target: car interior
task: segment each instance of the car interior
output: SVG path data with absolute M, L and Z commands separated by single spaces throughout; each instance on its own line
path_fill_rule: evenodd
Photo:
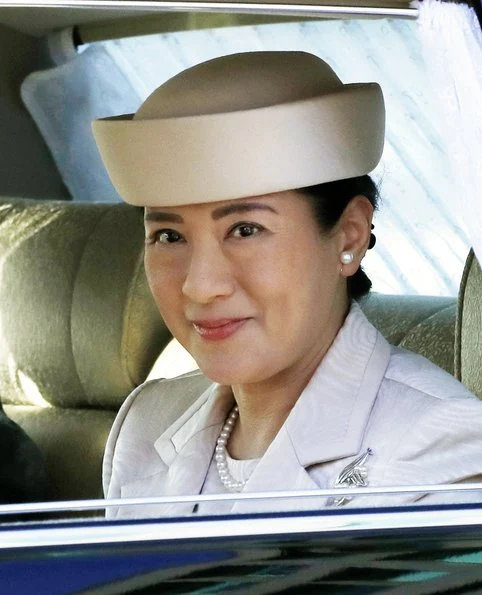
M 105 37 L 105 28 L 119 22 L 118 36 L 143 24 L 156 31 L 149 15 L 119 10 L 41 9 L 0 8 L 0 276 L 0 395 L 5 413 L 23 429 L 44 454 L 49 476 L 48 500 L 57 501 L 102 498 L 101 474 L 104 446 L 117 411 L 130 392 L 148 377 L 170 376 L 173 357 L 183 357 L 159 315 L 149 291 L 143 267 L 143 210 L 119 203 L 77 201 L 72 199 L 39 131 L 20 98 L 20 84 L 30 72 L 50 66 L 44 38 L 46 32 L 73 26 L 76 37 L 89 30 L 92 39 Z M 473 251 L 468 254 L 458 296 L 398 295 L 375 291 L 361 303 L 364 312 L 389 342 L 425 356 L 463 382 L 476 395 L 482 399 L 482 369 L 480 365 L 482 317 L 482 272 Z M 187 17 L 171 12 L 171 27 L 187 27 Z M 392 6 L 408 9 L 408 4 L 393 0 Z M 259 22 L 268 17 L 251 15 L 249 19 Z

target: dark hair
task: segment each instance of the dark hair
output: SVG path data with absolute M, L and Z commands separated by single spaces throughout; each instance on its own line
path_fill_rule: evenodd
M 379 199 L 379 192 L 376 185 L 369 175 L 341 180 L 298 189 L 299 192 L 307 196 L 310 200 L 316 220 L 323 232 L 328 232 L 335 226 L 346 207 L 353 198 L 358 195 L 364 195 L 376 210 Z M 357 300 L 368 294 L 372 284 L 361 265 L 354 275 L 347 278 L 348 298 Z M 374 245 L 375 240 L 372 233 L 370 248 Z

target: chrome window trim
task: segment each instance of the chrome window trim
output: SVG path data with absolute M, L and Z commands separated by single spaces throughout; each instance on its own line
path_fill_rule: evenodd
M 200 12 L 225 12 L 243 14 L 264 14 L 300 17 L 322 17 L 327 15 L 331 17 L 340 16 L 365 17 L 418 18 L 418 9 L 411 2 L 408 8 L 398 8 L 379 6 L 370 7 L 364 6 L 347 6 L 285 3 L 254 3 L 244 2 L 204 1 L 194 2 L 178 0 L 73 0 L 68 1 L 44 0 L 0 0 L 0 8 L 21 8 L 92 9 L 157 12 L 181 11 Z
M 300 512 L 199 518 L 195 516 L 172 519 L 167 518 L 130 521 L 106 521 L 102 518 L 96 519 L 48 521 L 34 525 L 27 523 L 0 526 L 0 549 L 41 547 L 59 545 L 81 545 L 107 543 L 183 540 L 231 536 L 272 536 L 286 534 L 336 533 L 402 529 L 468 526 L 482 526 L 482 505 L 475 504 L 467 505 L 460 504 L 447 506 L 405 506 L 379 509 L 329 508 L 313 512 Z M 231 500 L 277 500 L 281 498 L 305 498 L 339 496 L 343 494 L 368 496 L 377 494 L 471 492 L 482 489 L 482 483 L 454 485 L 340 489 L 232 494 L 183 496 L 175 497 L 142 498 L 40 503 L 0 506 L 0 514 L 7 520 L 11 514 L 66 512 L 93 510 L 101 510 L 107 507 L 122 507 L 146 505 Z
M 307 535 L 320 534 L 372 532 L 379 530 L 400 530 L 422 528 L 482 526 L 482 507 L 457 507 L 449 509 L 434 507 L 434 510 L 406 508 L 401 510 L 387 509 L 368 511 L 336 510 L 329 513 L 280 515 L 258 518 L 247 516 L 212 518 L 139 521 L 90 522 L 85 525 L 68 523 L 64 527 L 61 522 L 34 527 L 23 525 L 17 527 L 3 527 L 0 531 L 0 550 L 57 546 L 132 543 L 159 541 L 190 540 L 209 538 L 244 537 L 255 536 L 264 537 L 280 535 L 299 534 Z
M 199 503 L 204 502 L 254 500 L 271 500 L 309 498 L 337 498 L 343 495 L 350 496 L 365 496 L 411 494 L 429 494 L 482 491 L 482 482 L 475 483 L 469 483 L 431 485 L 364 487 L 345 487 L 325 489 L 307 490 L 252 492 L 216 494 L 204 494 L 180 496 L 168 496 L 141 498 L 95 499 L 86 500 L 60 501 L 33 503 L 0 505 L 0 516 L 39 513 L 52 513 L 76 511 L 101 510 L 110 507 L 126 507 L 171 504 Z

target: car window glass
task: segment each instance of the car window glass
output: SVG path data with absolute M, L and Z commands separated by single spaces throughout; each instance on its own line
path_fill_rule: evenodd
M 376 220 L 377 247 L 366 256 L 366 269 L 374 284 L 375 292 L 456 296 L 465 257 L 469 248 L 467 236 L 453 216 L 452 203 L 454 192 L 447 152 L 439 135 L 433 92 L 426 75 L 417 34 L 417 26 L 415 22 L 381 19 L 377 20 L 316 21 L 152 35 L 104 42 L 84 48 L 84 68 L 92 54 L 94 62 L 106 54 L 116 65 L 124 83 L 119 87 L 119 79 L 109 81 L 110 71 L 100 68 L 92 69 L 93 83 L 99 87 L 98 102 L 104 100 L 103 89 L 117 87 L 116 103 L 120 106 L 119 113 L 131 111 L 163 81 L 187 67 L 207 59 L 232 52 L 268 49 L 296 49 L 309 51 L 324 57 L 339 73 L 343 81 L 377 81 L 383 86 L 387 107 L 388 132 L 383 161 L 374 174 L 382 193 L 382 204 Z M 67 81 L 76 84 L 74 94 L 82 90 L 81 72 Z M 80 100 L 78 105 L 72 105 L 69 118 L 86 105 Z M 187 514 L 199 514 L 199 508 L 189 510 Z M 111 115 L 99 104 L 103 116 Z M 87 516 L 86 511 L 74 513 Z M 124 89 L 126 101 L 122 104 Z M 80 181 L 86 172 L 82 169 Z M 45 101 L 51 101 L 47 93 Z

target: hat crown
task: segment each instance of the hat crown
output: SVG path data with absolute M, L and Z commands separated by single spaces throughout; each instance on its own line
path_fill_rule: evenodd
M 252 52 L 225 56 L 202 63 L 186 70 L 164 83 L 149 96 L 134 116 L 134 120 L 142 120 L 183 117 L 234 112 L 265 107 L 312 98 L 318 96 L 335 92 L 344 86 L 328 64 L 316 56 L 303 52 L 274 52 Z
M 92 125 L 100 153 L 114 184 L 125 201 L 138 206 L 171 206 L 221 201 L 286 191 L 367 174 L 378 165 L 383 149 L 385 116 L 383 95 L 377 83 L 343 84 L 330 67 L 319 57 L 302 52 L 253 52 L 217 58 L 184 71 L 165 83 L 147 98 L 136 114 L 98 120 Z

